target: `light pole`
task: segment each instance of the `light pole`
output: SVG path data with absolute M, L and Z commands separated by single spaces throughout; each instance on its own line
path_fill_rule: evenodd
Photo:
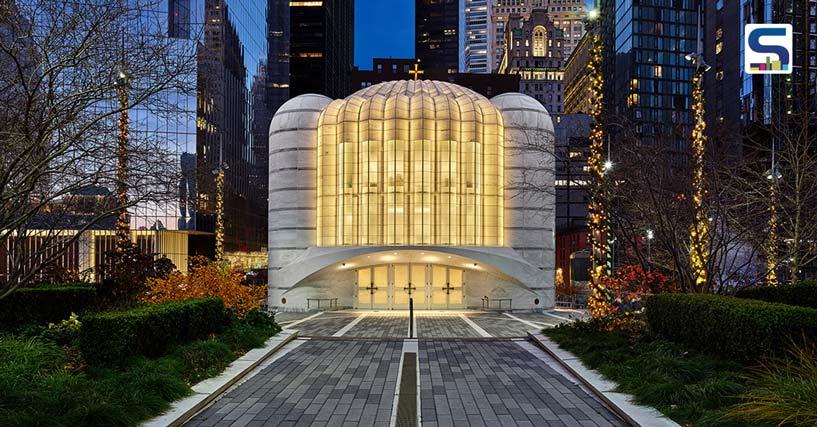
M 705 146 L 707 139 L 704 133 L 706 126 L 704 115 L 704 96 L 703 81 L 704 73 L 711 68 L 704 60 L 703 49 L 700 5 L 699 3 L 698 14 L 698 38 L 697 51 L 686 55 L 686 59 L 691 61 L 696 67 L 693 79 L 693 108 L 695 123 L 692 133 L 691 149 L 693 162 L 692 185 L 692 196 L 694 215 L 693 224 L 690 231 L 690 265 L 695 287 L 699 289 L 705 285 L 707 280 L 707 266 L 709 255 L 709 217 L 705 211 L 704 200 L 706 193 L 704 178 Z
M 117 151 L 116 186 L 117 215 L 116 220 L 116 252 L 121 255 L 131 248 L 130 227 L 129 218 L 127 210 L 128 206 L 128 149 L 129 135 L 128 92 L 131 87 L 130 80 L 123 59 L 116 69 L 114 86 L 117 92 L 120 111 Z
M 654 237 L 654 233 L 652 229 L 647 229 L 646 232 L 647 251 L 648 253 L 648 271 L 651 271 L 651 241 L 652 241 Z

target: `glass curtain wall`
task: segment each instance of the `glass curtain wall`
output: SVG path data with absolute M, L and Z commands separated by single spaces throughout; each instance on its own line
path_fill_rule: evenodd
M 360 245 L 458 245 L 503 246 L 503 194 L 502 190 L 503 154 L 503 128 L 499 112 L 488 100 L 466 89 L 440 82 L 403 81 L 385 83 L 367 88 L 344 100 L 338 100 L 329 105 L 320 118 L 318 148 L 318 246 Z

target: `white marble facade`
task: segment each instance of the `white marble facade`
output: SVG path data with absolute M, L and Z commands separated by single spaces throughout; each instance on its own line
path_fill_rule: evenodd
M 455 307 L 480 307 L 483 298 L 512 300 L 513 309 L 543 309 L 552 307 L 554 302 L 554 196 L 553 125 L 547 110 L 535 99 L 519 93 L 508 93 L 488 99 L 468 89 L 447 82 L 427 81 L 398 81 L 383 83 L 364 89 L 343 100 L 334 100 L 333 108 L 349 104 L 361 111 L 376 103 L 379 109 L 395 108 L 387 117 L 379 117 L 382 123 L 391 120 L 413 120 L 432 129 L 431 122 L 442 115 L 443 104 L 448 116 L 445 127 L 465 129 L 450 116 L 455 111 L 474 110 L 477 116 L 491 114 L 500 116 L 502 155 L 502 188 L 500 245 L 487 246 L 422 244 L 344 245 L 318 245 L 318 136 L 323 117 L 333 100 L 321 95 L 308 94 L 295 97 L 280 107 L 272 120 L 269 135 L 269 305 L 280 310 L 305 310 L 308 298 L 337 298 L 339 306 L 363 308 L 363 284 L 357 284 L 358 269 L 387 264 L 412 264 L 445 265 L 462 271 L 462 304 Z M 383 283 L 380 289 L 388 288 L 390 302 L 380 308 L 402 308 L 395 298 L 402 288 L 392 283 Z M 446 308 L 433 304 L 431 278 L 425 296 L 427 303 L 414 303 L 419 308 Z M 482 119 L 472 117 L 475 126 L 482 126 Z M 367 112 L 366 117 L 383 113 Z

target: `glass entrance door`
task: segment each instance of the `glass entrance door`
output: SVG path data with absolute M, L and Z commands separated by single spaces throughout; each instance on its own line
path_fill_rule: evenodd
M 393 279 L 392 283 L 393 301 L 393 309 L 409 309 L 409 298 L 416 288 L 410 281 L 409 269 L 409 265 L 405 264 L 392 265 Z
M 449 288 L 447 294 L 448 299 L 447 304 L 447 309 L 457 309 L 465 307 L 464 301 L 463 282 L 463 271 L 458 269 L 448 268 L 449 276 Z
M 385 309 L 389 308 L 388 288 L 388 266 L 380 266 L 376 267 L 370 267 L 357 270 L 358 302 L 358 308 L 381 309 Z
M 457 309 L 465 307 L 464 296 L 463 270 L 440 265 L 414 264 L 395 264 L 362 268 L 357 270 L 358 308 L 365 309 L 388 309 L 407 310 L 409 306 L 409 297 L 414 299 L 414 308 L 418 310 L 431 309 Z

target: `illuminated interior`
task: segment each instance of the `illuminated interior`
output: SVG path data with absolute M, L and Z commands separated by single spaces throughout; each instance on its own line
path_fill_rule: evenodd
M 317 199 L 317 246 L 410 245 L 444 245 L 503 246 L 503 127 L 501 113 L 487 99 L 466 88 L 438 81 L 395 81 L 366 88 L 343 100 L 333 101 L 321 114 L 318 127 Z

